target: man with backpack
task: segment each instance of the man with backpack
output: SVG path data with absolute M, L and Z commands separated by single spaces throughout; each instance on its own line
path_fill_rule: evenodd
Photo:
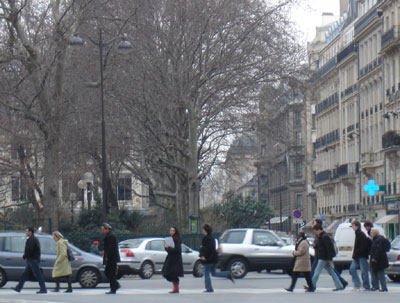
M 360 269 L 363 283 L 364 290 L 370 290 L 369 274 L 368 261 L 369 254 L 372 241 L 361 229 L 361 225 L 358 220 L 353 221 L 351 226 L 355 232 L 355 241 L 352 258 L 353 258 L 352 262 L 350 266 L 350 272 L 354 285 L 354 290 L 360 290 L 361 284 L 357 269 Z
M 315 256 L 318 260 L 318 262 L 313 275 L 312 280 L 315 289 L 316 288 L 316 284 L 319 278 L 321 271 L 325 268 L 332 278 L 334 282 L 336 288 L 332 290 L 335 291 L 344 290 L 344 287 L 334 270 L 333 263 L 333 258 L 336 254 L 333 243 L 330 238 L 323 229 L 321 225 L 318 224 L 313 227 L 314 233 L 316 237 L 314 242 Z

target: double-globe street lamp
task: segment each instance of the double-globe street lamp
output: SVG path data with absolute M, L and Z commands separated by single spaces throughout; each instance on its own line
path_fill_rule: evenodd
M 103 49 L 111 45 L 116 39 L 122 39 L 118 46 L 119 51 L 123 53 L 128 53 L 132 48 L 131 43 L 127 40 L 125 35 L 112 38 L 111 40 L 104 42 L 103 39 L 102 31 L 103 30 L 99 29 L 98 36 L 98 41 L 94 40 L 88 36 L 84 35 L 92 44 L 98 47 L 99 51 L 100 79 L 100 90 L 101 112 L 101 127 L 102 149 L 102 161 L 101 165 L 102 169 L 102 194 L 103 198 L 102 209 L 102 218 L 103 222 L 107 222 L 108 214 L 108 196 L 107 173 L 106 145 L 105 115 L 104 114 L 104 92 L 103 63 Z M 84 40 L 77 35 L 79 34 L 75 34 L 69 41 L 70 46 L 75 47 L 79 47 L 84 45 Z

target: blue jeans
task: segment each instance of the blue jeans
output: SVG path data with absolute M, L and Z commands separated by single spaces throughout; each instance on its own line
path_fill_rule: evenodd
M 311 277 L 313 277 L 315 271 L 315 267 L 316 268 L 318 263 L 318 259 L 316 258 L 314 258 L 311 269 Z M 341 276 L 337 270 L 333 267 L 335 273 L 338 277 L 343 286 L 346 284 L 347 286 L 347 283 L 345 279 Z
M 384 268 L 383 270 L 375 271 L 371 270 L 371 275 L 372 285 L 373 289 L 378 290 L 379 288 L 379 281 L 381 285 L 381 290 L 386 290 L 387 288 L 385 273 Z
M 316 288 L 316 284 L 323 269 L 325 268 L 327 271 L 331 276 L 335 284 L 335 287 L 339 289 L 343 288 L 343 286 L 334 270 L 333 265 L 327 260 L 323 260 L 319 259 L 312 278 L 312 282 L 315 289 Z
M 363 282 L 363 286 L 366 290 L 370 288 L 369 275 L 369 271 L 368 262 L 366 258 L 359 258 L 357 259 L 353 259 L 353 260 L 350 267 L 350 274 L 351 274 L 354 285 L 356 288 L 360 288 L 361 284 L 359 276 L 357 270 L 360 269 Z
M 204 271 L 205 285 L 206 291 L 212 292 L 213 291 L 212 282 L 211 284 L 210 272 L 213 277 L 228 278 L 230 273 L 231 272 L 227 271 L 216 272 L 217 264 L 215 263 L 212 263 L 208 264 L 204 264 Z
M 38 281 L 40 286 L 40 290 L 45 291 L 46 291 L 46 288 L 44 278 L 39 266 L 40 261 L 39 261 L 35 259 L 27 259 L 26 262 L 26 266 L 24 271 L 21 277 L 20 278 L 19 282 L 16 287 L 18 290 L 22 289 L 24 284 L 29 278 L 31 274 L 32 272 Z

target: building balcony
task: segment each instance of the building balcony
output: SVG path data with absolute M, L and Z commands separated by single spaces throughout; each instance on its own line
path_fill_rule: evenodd
M 354 36 L 356 36 L 366 29 L 369 25 L 375 21 L 380 19 L 377 13 L 377 6 L 384 0 L 377 0 L 377 3 L 365 14 L 355 23 L 354 28 Z
M 396 131 L 387 131 L 382 137 L 382 147 L 385 149 L 391 149 L 395 147 L 400 148 L 400 132 Z
M 317 115 L 322 113 L 333 107 L 338 105 L 339 101 L 339 94 L 336 92 L 324 100 L 317 104 L 316 109 L 316 111 Z
M 357 51 L 358 46 L 356 41 L 352 41 L 349 45 L 340 52 L 337 55 L 337 64 L 341 63 L 344 60 L 352 54 L 355 54 Z
M 389 30 L 382 35 L 381 40 L 381 44 L 382 52 L 385 52 L 398 45 L 400 41 L 399 36 L 399 30 L 400 26 L 395 26 Z
M 311 81 L 314 83 L 318 81 L 328 73 L 336 67 L 337 63 L 337 58 L 336 56 L 331 59 L 317 71 L 311 76 Z
M 381 66 L 383 61 L 381 57 L 377 57 L 379 58 L 376 58 L 371 62 L 370 63 L 365 65 L 364 67 L 360 68 L 359 74 L 359 78 L 361 78 L 365 76 L 374 70 L 378 67 Z
M 331 178 L 331 170 L 327 170 L 320 172 L 316 175 L 315 179 L 315 183 L 321 183 L 327 181 L 329 181 Z

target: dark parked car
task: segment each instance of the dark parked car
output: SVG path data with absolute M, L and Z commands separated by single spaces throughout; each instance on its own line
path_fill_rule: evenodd
M 24 252 L 25 244 L 27 238 L 24 232 L 0 232 L 0 287 L 5 285 L 7 281 L 18 281 L 24 270 L 25 266 L 25 261 L 22 257 Z M 95 287 L 99 282 L 108 282 L 104 272 L 104 268 L 101 257 L 85 252 L 71 244 L 68 244 L 76 259 L 71 262 L 72 272 L 72 282 L 79 282 L 82 287 L 87 288 Z M 52 278 L 52 271 L 56 258 L 56 244 L 51 235 L 36 233 L 35 236 L 39 239 L 41 247 L 41 259 L 40 266 L 46 281 L 54 281 Z

